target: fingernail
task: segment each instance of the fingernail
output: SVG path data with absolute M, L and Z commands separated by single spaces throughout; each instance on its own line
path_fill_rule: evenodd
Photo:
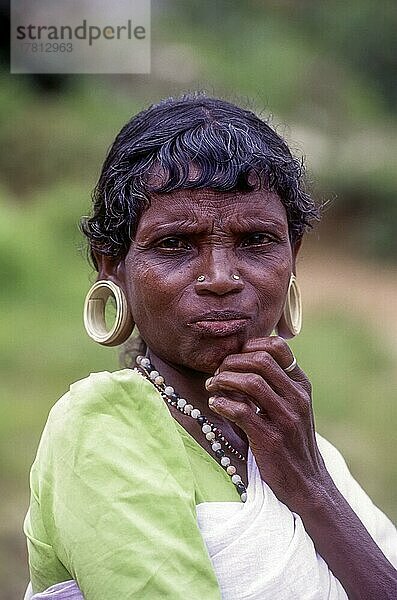
M 205 383 L 205 386 L 208 390 L 209 385 L 210 386 L 213 379 L 213 377 L 211 377 L 207 379 Z
M 214 404 L 214 403 L 216 399 L 215 397 L 210 397 L 208 401 L 209 408 L 213 411 L 216 412 L 218 412 L 216 404 Z

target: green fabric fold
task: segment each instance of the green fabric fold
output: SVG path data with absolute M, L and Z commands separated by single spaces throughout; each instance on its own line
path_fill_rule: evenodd
M 36 458 L 31 471 L 31 503 L 25 522 L 31 574 L 34 592 L 41 591 L 55 583 L 72 578 L 77 582 L 86 600 L 180 598 L 220 600 L 218 583 L 196 520 L 196 505 L 201 502 L 222 501 L 240 501 L 234 486 L 222 468 L 171 415 L 166 404 L 152 384 L 131 369 L 113 372 L 96 373 L 71 385 L 70 390 L 52 408 L 40 442 Z

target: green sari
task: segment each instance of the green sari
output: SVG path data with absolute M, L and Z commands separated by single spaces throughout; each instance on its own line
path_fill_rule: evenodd
M 196 505 L 202 502 L 240 502 L 238 493 L 224 470 L 183 428 L 171 415 L 164 401 L 151 383 L 132 370 L 126 369 L 112 373 L 105 372 L 92 374 L 86 379 L 76 382 L 51 410 L 31 472 L 31 502 L 25 522 L 25 532 L 28 539 L 29 563 L 34 592 L 42 591 L 55 583 L 72 579 L 76 581 L 86 600 L 176 598 L 219 600 L 221 596 L 215 573 L 197 523 Z

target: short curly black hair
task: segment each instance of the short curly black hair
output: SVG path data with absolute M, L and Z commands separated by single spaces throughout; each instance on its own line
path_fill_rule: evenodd
M 202 93 L 194 93 L 175 98 L 167 98 L 136 115 L 122 128 L 109 151 L 93 194 L 93 216 L 81 218 L 81 229 L 88 239 L 93 263 L 97 267 L 93 251 L 116 258 L 126 256 L 142 212 L 149 205 L 151 193 L 164 193 L 183 188 L 210 188 L 220 191 L 235 190 L 248 191 L 252 189 L 252 172 L 256 173 L 266 184 L 267 188 L 276 192 L 284 204 L 288 219 L 290 240 L 295 243 L 319 216 L 320 209 L 305 190 L 303 180 L 304 171 L 303 162 L 293 156 L 285 141 L 265 122 L 253 113 L 221 99 L 208 97 Z M 160 166 L 162 174 L 161 182 L 154 184 L 152 175 Z M 194 165 L 195 177 L 191 176 L 191 166 Z

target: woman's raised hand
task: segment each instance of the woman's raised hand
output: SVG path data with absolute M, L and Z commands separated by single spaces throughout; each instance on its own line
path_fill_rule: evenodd
M 290 366 L 294 356 L 283 338 L 274 336 L 249 340 L 240 354 L 230 355 L 224 359 L 216 375 L 207 382 L 206 386 L 214 400 L 210 405 L 213 410 L 237 424 L 246 434 L 262 477 L 281 501 L 302 517 L 306 531 L 315 544 L 316 548 L 345 589 L 349 598 L 356 600 L 389 599 L 396 598 L 397 586 L 396 571 L 376 544 L 348 503 L 336 487 L 326 468 L 316 443 L 311 400 L 311 385 L 303 371 L 297 366 L 287 373 L 284 369 Z
M 283 338 L 276 336 L 248 340 L 241 353 L 226 356 L 215 375 L 207 381 L 206 386 L 211 395 L 210 404 L 211 409 L 235 423 L 245 432 L 263 480 L 267 482 L 277 497 L 293 511 L 300 513 L 308 509 L 320 494 L 334 485 L 327 471 L 316 443 L 311 398 L 311 385 L 305 373 L 297 366 L 288 373 L 283 370 L 293 363 L 293 354 Z

